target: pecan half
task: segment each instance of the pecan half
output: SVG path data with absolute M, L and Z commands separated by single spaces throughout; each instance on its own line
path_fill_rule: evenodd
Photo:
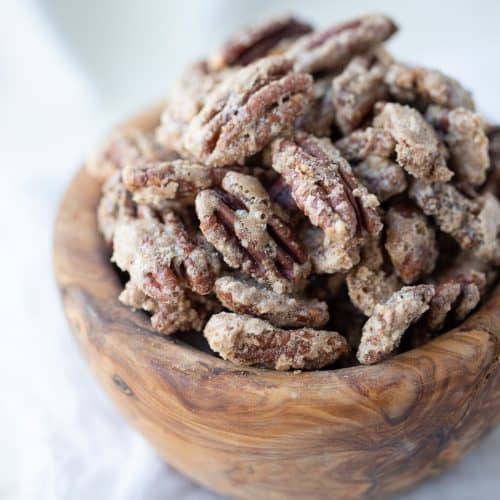
M 113 132 L 88 159 L 86 166 L 88 172 L 94 177 L 102 181 L 109 179 L 116 172 L 122 170 L 125 166 L 139 162 L 168 160 L 177 158 L 176 153 L 171 150 L 165 148 L 156 141 L 152 133 L 146 133 L 138 129 L 130 128 L 123 130 Z
M 165 215 L 163 223 L 153 218 L 141 219 L 122 219 L 116 227 L 113 240 L 114 250 L 112 260 L 124 271 L 129 273 L 132 281 L 147 295 L 159 302 L 176 303 L 182 295 L 184 287 L 201 294 L 207 294 L 211 292 L 220 267 L 218 257 L 198 235 L 192 235 L 176 215 L 170 213 Z
M 332 98 L 335 120 L 339 128 L 344 135 L 350 133 L 360 125 L 372 111 L 375 102 L 386 99 L 387 90 L 384 80 L 384 69 L 374 54 L 365 54 L 353 58 L 340 75 L 334 78 L 332 84 Z
M 435 288 L 431 285 L 405 286 L 392 295 L 385 303 L 376 305 L 372 314 L 363 327 L 361 342 L 357 354 L 358 361 L 362 364 L 371 364 L 379 362 L 393 351 L 399 344 L 402 336 L 409 326 L 419 318 L 429 309 L 429 304 L 435 293 Z
M 411 284 L 420 280 L 434 270 L 438 254 L 435 231 L 430 225 L 425 216 L 415 207 L 409 203 L 401 202 L 390 207 L 385 217 L 386 237 L 385 246 L 396 272 L 405 284 Z
M 327 70 L 331 71 L 338 70 L 355 55 L 364 52 L 386 40 L 397 31 L 397 27 L 391 19 L 379 14 L 375 14 L 360 17 L 302 37 L 292 44 L 284 54 L 294 60 L 296 70 L 312 73 Z
M 457 180 L 477 186 L 483 184 L 486 179 L 486 173 L 490 166 L 488 146 L 489 142 L 485 132 L 486 126 L 485 122 L 478 114 L 463 108 L 458 108 L 450 110 L 436 106 L 430 106 L 426 113 L 427 120 L 436 128 L 443 133 L 443 138 L 450 152 L 451 167 L 455 171 Z
M 383 202 L 396 195 L 402 193 L 407 189 L 408 185 L 404 171 L 398 164 L 386 158 L 374 155 L 370 155 L 362 162 L 352 167 L 354 175 L 362 184 L 382 202 Z
M 241 366 L 258 365 L 278 370 L 301 369 L 309 370 L 321 368 L 332 363 L 349 350 L 346 340 L 336 332 L 309 329 L 287 330 L 280 329 L 263 320 L 249 316 L 230 313 L 219 313 L 211 317 L 204 330 L 204 334 L 212 350 L 220 354 L 223 358 Z
M 175 160 L 169 162 L 149 163 L 126 167 L 123 171 L 122 176 L 123 182 L 128 190 L 133 193 L 135 202 L 144 203 L 158 208 L 162 207 L 165 200 L 184 199 L 193 200 L 198 192 L 219 183 L 228 169 L 213 168 L 186 160 Z
M 231 172 L 226 174 L 222 182 L 222 189 L 213 189 L 201 191 L 195 199 L 196 211 L 200 221 L 200 228 L 207 239 L 223 256 L 226 263 L 231 267 L 238 269 L 250 276 L 268 283 L 277 292 L 289 292 L 304 285 L 304 281 L 310 270 L 309 259 L 301 244 L 296 240 L 291 228 L 272 203 L 266 191 L 256 178 L 242 174 Z
M 451 179 L 453 172 L 447 168 L 446 162 L 447 158 L 447 152 L 436 133 L 417 110 L 403 105 L 392 103 L 381 103 L 375 107 L 376 115 L 372 125 L 391 133 L 396 143 L 396 149 L 397 162 L 410 174 L 427 182 L 445 182 Z
M 426 184 L 416 181 L 410 190 L 410 195 L 426 215 L 432 216 L 441 230 L 451 235 L 460 245 L 464 249 L 470 249 L 475 255 L 481 259 L 495 263 L 500 262 L 499 240 L 500 236 L 500 204 L 497 198 L 490 193 L 471 199 L 460 193 L 453 185 L 440 183 Z
M 470 93 L 462 87 L 459 82 L 445 75 L 439 71 L 417 67 L 413 68 L 400 63 L 394 63 L 389 67 L 385 77 L 391 96 L 400 102 L 412 104 L 424 111 L 428 105 L 435 104 L 448 108 L 454 108 L 461 107 L 469 109 L 474 109 L 474 103 Z
M 222 166 L 234 163 L 243 163 L 245 159 L 261 150 L 275 137 L 293 126 L 296 119 L 304 113 L 312 98 L 312 79 L 309 75 L 293 72 L 291 62 L 281 57 L 267 57 L 237 71 L 216 87 L 207 98 L 205 105 L 191 122 L 185 137 L 184 145 L 193 157 L 204 163 L 214 166 Z
M 217 297 L 226 308 L 234 312 L 259 317 L 268 321 L 275 326 L 288 327 L 307 327 L 318 328 L 325 325 L 328 321 L 329 317 L 327 304 L 319 300 L 281 294 L 268 289 L 261 285 L 246 279 L 241 279 L 231 276 L 226 276 L 218 279 L 215 284 L 215 292 Z
M 383 158 L 389 158 L 393 155 L 396 146 L 396 142 L 390 132 L 381 129 L 369 127 L 362 130 L 357 130 L 335 142 L 335 146 L 349 162 L 359 162 L 365 160 L 370 156 L 375 156 Z
M 209 67 L 213 70 L 219 70 L 228 66 L 247 65 L 260 58 L 267 55 L 273 48 L 277 46 L 285 40 L 292 40 L 313 30 L 310 25 L 290 16 L 281 16 L 272 18 L 260 24 L 246 27 L 233 35 L 209 57 L 208 62 Z
M 357 181 L 352 172 L 351 167 L 327 138 L 320 139 L 299 131 L 293 139 L 280 138 L 272 143 L 272 167 L 279 172 L 290 187 L 297 206 L 304 212 L 314 225 L 322 228 L 329 242 L 345 248 L 359 245 L 364 239 L 366 234 L 377 234 L 381 229 L 381 222 L 377 212 L 378 200 Z
M 122 303 L 136 309 L 142 309 L 148 312 L 152 313 L 151 322 L 153 329 L 163 334 L 167 335 L 182 331 L 202 331 L 210 315 L 215 312 L 219 312 L 221 308 L 217 301 L 206 296 L 202 296 L 186 291 L 180 295 L 176 303 L 164 302 L 158 302 L 147 295 L 131 280 L 126 285 L 119 298 Z
M 190 122 L 202 109 L 210 92 L 222 81 L 230 75 L 232 70 L 226 70 L 218 72 L 210 72 L 205 61 L 201 61 L 189 66 L 174 84 L 167 97 L 160 124 L 156 131 L 156 140 L 169 149 L 173 149 L 184 157 L 189 154 L 184 147 L 184 137 Z

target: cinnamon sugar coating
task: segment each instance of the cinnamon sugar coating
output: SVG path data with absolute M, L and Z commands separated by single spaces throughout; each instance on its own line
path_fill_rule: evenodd
M 324 326 L 329 318 L 327 304 L 319 300 L 303 298 L 299 296 L 284 295 L 267 288 L 262 285 L 243 278 L 239 279 L 233 276 L 225 276 L 218 279 L 215 284 L 215 294 L 224 307 L 234 312 L 258 317 L 268 321 L 275 326 L 288 327 L 307 327 L 318 328 Z
M 381 128 L 391 134 L 396 142 L 395 152 L 397 161 L 410 175 L 428 182 L 447 182 L 453 177 L 453 173 L 447 166 L 448 153 L 435 132 L 418 111 L 410 107 L 394 103 L 381 103 L 376 109 L 376 116 L 373 123 L 375 127 Z
M 212 349 L 236 365 L 279 369 L 319 369 L 337 362 L 336 368 L 375 363 L 423 343 L 459 324 L 481 304 L 500 276 L 500 128 L 488 124 L 474 109 L 473 97 L 460 83 L 436 70 L 404 64 L 391 55 L 382 44 L 398 29 L 391 19 L 381 14 L 369 14 L 319 31 L 288 14 L 238 31 L 206 57 L 187 67 L 164 100 L 163 113 L 146 131 L 132 128 L 115 131 L 87 162 L 87 171 L 103 184 L 97 212 L 97 226 L 126 284 L 119 298 L 124 305 L 148 313 L 152 329 L 165 335 L 203 330 Z
M 231 313 L 219 313 L 211 317 L 204 330 L 204 334 L 213 350 L 223 357 L 238 365 L 245 366 L 258 365 L 278 370 L 301 369 L 307 370 L 318 369 L 332 363 L 349 350 L 346 340 L 336 332 L 310 329 L 286 330 L 280 329 L 263 320 L 246 315 L 242 315 Z
M 298 117 L 304 114 L 313 97 L 312 78 L 307 74 L 293 72 L 291 61 L 278 56 L 274 56 L 259 60 L 239 70 L 216 86 L 207 97 L 204 105 L 196 116 L 191 120 L 184 139 L 184 146 L 193 158 L 213 166 L 222 166 L 234 163 L 243 163 L 245 159 L 261 150 L 275 137 L 291 128 Z
M 373 364 L 383 359 L 388 355 L 398 346 L 402 336 L 409 326 L 428 310 L 430 302 L 435 293 L 435 288 L 431 285 L 406 286 L 397 291 L 384 303 L 375 305 L 373 313 L 363 327 L 361 342 L 357 354 L 358 361 L 362 364 Z

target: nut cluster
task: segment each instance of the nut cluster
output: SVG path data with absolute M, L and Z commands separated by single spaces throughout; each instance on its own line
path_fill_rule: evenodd
M 204 60 L 188 67 L 168 97 L 159 124 L 152 130 L 117 130 L 88 161 L 88 171 L 104 183 L 97 217 L 100 231 L 112 252 L 112 261 L 130 277 L 119 299 L 126 305 L 149 312 L 153 329 L 164 334 L 202 330 L 212 350 L 239 366 L 254 365 L 280 370 L 318 369 L 336 362 L 338 366 L 376 363 L 391 354 L 420 345 L 458 323 L 474 310 L 496 280 L 500 263 L 500 128 L 491 126 L 476 113 L 471 95 L 457 81 L 436 70 L 409 66 L 396 61 L 381 45 L 398 30 L 394 22 L 384 15 L 368 15 L 318 31 L 296 18 L 283 16 L 240 31 Z

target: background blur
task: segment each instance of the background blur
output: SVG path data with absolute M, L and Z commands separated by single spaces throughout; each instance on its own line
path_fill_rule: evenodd
M 337 1 L 290 0 L 286 1 L 180 0 L 0 0 L 0 212 L 2 233 L 0 307 L 2 315 L 0 363 L 0 498 L 94 500 L 201 499 L 218 498 L 194 485 L 161 462 L 140 436 L 126 426 L 94 381 L 71 340 L 53 282 L 51 264 L 52 226 L 61 192 L 89 150 L 115 121 L 164 95 L 167 88 L 186 63 L 201 56 L 238 26 L 264 19 L 268 14 L 291 11 L 322 26 L 368 11 L 381 10 L 394 17 L 402 30 L 389 45 L 397 57 L 444 70 L 472 89 L 480 109 L 490 120 L 500 122 L 499 84 L 500 80 L 500 1 Z M 401 498 L 408 499 L 496 499 L 500 490 L 500 428 L 454 469 Z

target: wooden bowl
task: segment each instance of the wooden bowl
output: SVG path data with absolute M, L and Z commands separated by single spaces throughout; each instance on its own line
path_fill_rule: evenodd
M 500 421 L 500 286 L 494 291 L 485 305 L 461 326 L 423 346 L 373 366 L 299 373 L 284 373 L 260 369 L 239 368 L 189 344 L 184 336 L 165 337 L 151 331 L 147 317 L 120 304 L 117 299 L 121 285 L 96 226 L 96 210 L 101 186 L 81 169 L 65 193 L 56 222 L 54 260 L 56 276 L 69 324 L 94 373 L 131 424 L 140 430 L 166 461 L 196 481 L 225 495 L 250 498 L 320 497 L 355 498 L 386 495 L 414 485 L 460 459 L 469 447 Z M 151 128 L 158 120 L 158 110 L 152 108 L 127 123 L 144 128 Z

